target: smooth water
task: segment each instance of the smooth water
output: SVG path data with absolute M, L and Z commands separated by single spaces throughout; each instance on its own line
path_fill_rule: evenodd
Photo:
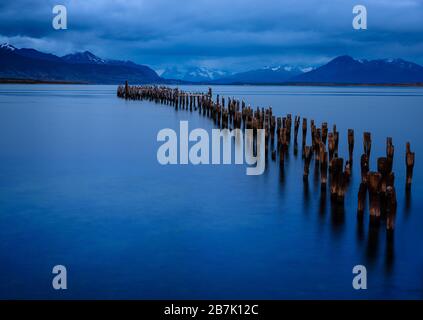
M 212 89 L 221 95 L 242 98 L 253 106 L 272 106 L 277 117 L 288 113 L 314 119 L 318 125 L 327 120 L 330 130 L 335 122 L 340 133 L 340 156 L 347 155 L 347 128 L 355 129 L 355 142 L 353 177 L 346 195 L 344 213 L 333 210 L 328 194 L 322 197 L 318 178 L 311 162 L 308 188 L 302 181 L 303 163 L 300 151 L 296 157 L 291 147 L 282 176 L 277 162 L 268 161 L 266 172 L 260 176 L 246 176 L 244 165 L 160 165 L 156 159 L 158 131 L 164 128 L 178 129 L 180 120 L 188 120 L 190 128 L 212 129 L 212 122 L 196 112 L 176 111 L 172 107 L 146 102 L 121 100 L 116 97 L 116 86 L 38 85 L 0 85 L 0 298 L 92 298 L 191 299 L 368 298 L 423 298 L 423 200 L 422 141 L 423 90 L 416 88 L 354 88 L 239 86 L 217 86 Z M 394 168 L 398 203 L 394 240 L 387 239 L 384 222 L 377 228 L 369 228 L 368 210 L 362 224 L 357 219 L 357 193 L 360 177 L 359 158 L 363 150 L 362 131 L 372 131 L 371 169 L 376 170 L 376 158 L 385 155 L 385 138 L 392 135 L 395 148 Z M 408 198 L 405 193 L 405 142 L 409 140 L 416 155 L 412 192 Z M 55 291 L 52 287 L 52 267 L 60 264 L 66 266 L 68 274 L 68 291 Z M 357 291 L 352 288 L 352 268 L 359 263 L 367 267 L 368 289 Z M 207 91 L 206 87 L 185 87 L 191 91 Z

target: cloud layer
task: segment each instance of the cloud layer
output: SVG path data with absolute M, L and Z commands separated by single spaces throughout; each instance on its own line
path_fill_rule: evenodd
M 358 31 L 352 28 L 352 8 L 358 2 L 347 0 L 338 1 L 328 0 L 193 0 L 176 1 L 172 0 L 110 0 L 98 1 L 68 0 L 59 2 L 46 0 L 32 1 L 16 0 L 0 2 L 0 41 L 7 41 L 19 47 L 31 47 L 61 55 L 86 49 L 104 58 L 129 59 L 158 69 L 174 65 L 196 65 L 237 71 L 274 64 L 290 64 L 313 65 L 323 63 L 336 55 L 349 54 L 358 58 L 372 58 L 399 57 L 423 64 L 423 0 L 404 0 L 400 1 L 380 0 L 360 1 L 368 10 L 368 30 Z M 68 30 L 53 30 L 52 25 L 52 7 L 57 4 L 66 5 L 68 12 Z

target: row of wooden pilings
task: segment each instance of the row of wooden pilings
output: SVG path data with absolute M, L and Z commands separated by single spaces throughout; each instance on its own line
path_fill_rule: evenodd
M 190 93 L 175 88 L 152 86 L 129 86 L 127 82 L 124 86 L 119 86 L 117 90 L 117 97 L 134 100 L 147 100 L 171 106 L 177 109 L 196 111 L 212 119 L 217 127 L 231 129 L 265 129 L 265 156 L 268 157 L 270 141 L 271 156 L 274 162 L 279 155 L 279 164 L 283 170 L 285 155 L 291 142 L 291 132 L 293 124 L 294 154 L 298 149 L 298 134 L 301 123 L 302 135 L 302 156 L 304 160 L 303 180 L 307 181 L 310 169 L 310 164 L 313 156 L 316 168 L 320 169 L 320 181 L 322 190 L 326 190 L 328 181 L 331 199 L 334 203 L 343 205 L 345 194 L 351 177 L 355 140 L 354 129 L 348 129 L 347 137 L 348 145 L 348 159 L 344 160 L 338 153 L 339 139 L 340 135 L 335 124 L 330 133 L 327 122 L 322 123 L 321 127 L 317 127 L 314 120 L 310 120 L 311 145 L 306 145 L 308 125 L 307 119 L 298 116 L 293 119 L 291 113 L 284 117 L 274 117 L 272 108 L 259 108 L 255 110 L 240 100 L 215 96 L 217 100 L 213 101 L 211 87 L 207 93 Z M 386 139 L 386 156 L 377 158 L 377 171 L 371 171 L 369 162 L 372 144 L 371 132 L 363 132 L 363 153 L 360 158 L 361 178 L 358 194 L 358 206 L 357 213 L 359 217 L 363 216 L 366 200 L 366 195 L 369 194 L 369 210 L 371 222 L 376 224 L 382 215 L 387 217 L 387 230 L 393 230 L 397 206 L 393 167 L 394 153 L 394 147 L 391 136 Z M 412 180 L 415 155 L 410 149 L 410 143 L 407 141 L 405 154 L 406 174 L 406 192 L 410 191 Z M 275 135 L 277 140 L 275 149 Z

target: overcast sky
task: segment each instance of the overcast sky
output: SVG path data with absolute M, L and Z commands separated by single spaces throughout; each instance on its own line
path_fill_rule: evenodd
M 400 57 L 423 65 L 423 0 L 375 0 L 361 1 L 339 0 L 127 0 L 59 0 L 51 1 L 1 0 L 0 5 L 0 42 L 9 42 L 18 47 L 29 47 L 61 55 L 77 51 L 88 50 L 103 58 L 127 59 L 159 69 L 169 66 L 194 65 L 237 71 L 270 65 L 291 64 L 304 66 L 321 64 L 338 55 L 348 54 L 356 58 L 381 58 Z M 68 30 L 54 30 L 52 26 L 52 7 L 57 4 L 66 5 L 68 12 Z M 368 13 L 368 29 L 359 31 L 352 28 L 352 7 L 357 4 L 366 5 Z

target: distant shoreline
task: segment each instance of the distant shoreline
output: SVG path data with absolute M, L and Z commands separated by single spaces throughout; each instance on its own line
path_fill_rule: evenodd
M 89 84 L 85 82 L 65 81 L 46 80 L 28 79 L 16 79 L 4 78 L 0 78 L 0 84 Z
M 166 84 L 177 85 L 203 85 L 226 86 L 235 85 L 266 86 L 287 86 L 330 87 L 423 87 L 423 83 L 352 83 L 330 83 L 296 82 L 272 83 L 243 83 L 239 82 L 229 83 L 197 82 L 188 82 L 182 81 L 179 83 L 175 83 L 175 80 L 168 81 L 170 82 L 165 81 L 161 83 L 157 83 L 156 85 L 162 85 Z M 22 79 L 0 78 L 0 84 L 66 84 L 89 85 L 102 85 L 102 83 L 93 83 L 73 81 L 55 80 Z M 119 85 L 118 84 L 107 84 L 110 85 Z

